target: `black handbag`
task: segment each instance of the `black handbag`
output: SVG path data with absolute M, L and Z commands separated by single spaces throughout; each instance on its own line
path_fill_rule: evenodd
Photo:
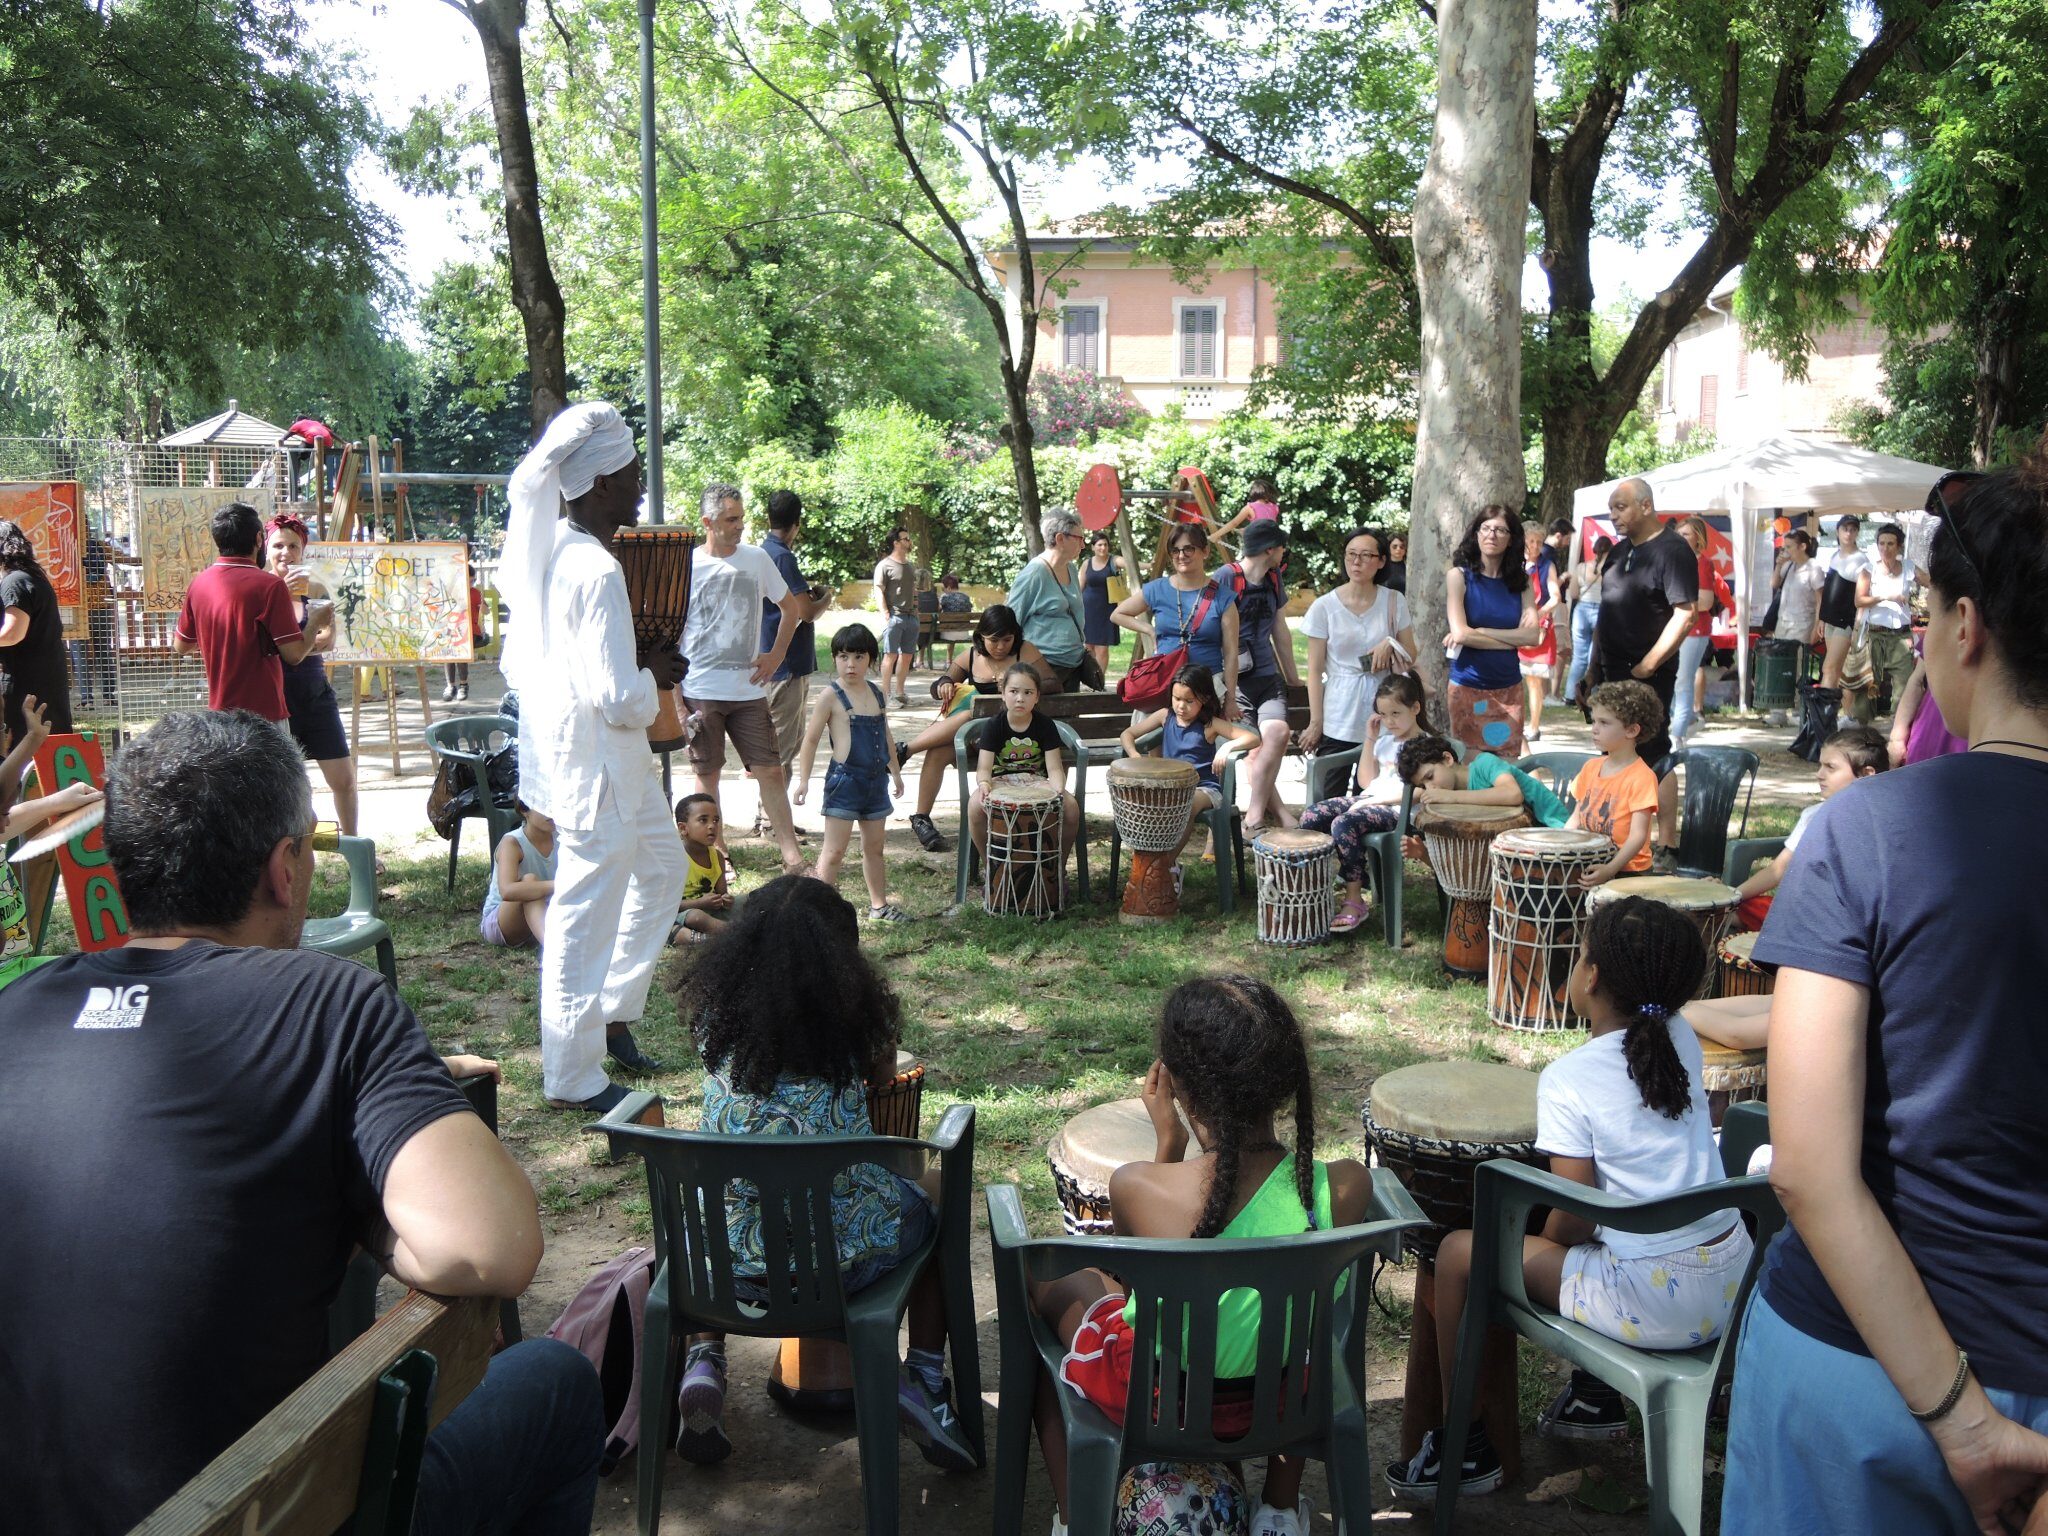
M 1845 577 L 1832 570 L 1826 575 L 1819 605 L 1819 617 L 1823 623 L 1838 628 L 1849 628 L 1855 624 L 1857 612 L 1855 604 L 1857 579 Z

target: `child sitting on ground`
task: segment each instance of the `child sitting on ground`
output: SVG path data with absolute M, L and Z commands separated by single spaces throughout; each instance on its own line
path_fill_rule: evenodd
M 825 819 L 824 847 L 817 865 L 817 878 L 834 887 L 855 823 L 859 825 L 870 922 L 908 922 L 909 915 L 888 900 L 884 851 L 887 820 L 893 808 L 891 794 L 903 796 L 899 755 L 890 741 L 884 692 L 866 676 L 879 657 L 879 642 L 864 624 L 843 626 L 832 638 L 830 651 L 838 679 L 818 693 L 803 740 L 794 804 L 804 805 L 820 740 L 829 729 L 831 761 L 826 773 L 823 812 Z
M 1414 805 L 1440 808 L 1458 805 L 1524 807 L 1535 822 L 1546 827 L 1563 827 L 1571 816 L 1571 808 L 1537 778 L 1494 754 L 1481 752 L 1461 763 L 1447 738 L 1421 735 L 1402 745 L 1397 758 L 1397 770 L 1403 782 L 1415 787 Z
M 1340 876 L 1347 888 L 1332 926 L 1332 933 L 1350 933 L 1366 920 L 1370 912 L 1364 892 L 1369 837 L 1396 828 L 1404 786 L 1397 764 L 1402 747 L 1429 731 L 1424 689 L 1415 674 L 1395 673 L 1382 681 L 1375 695 L 1373 713 L 1367 724 L 1365 748 L 1371 752 L 1377 772 L 1360 795 L 1331 797 L 1306 808 L 1299 822 L 1302 829 L 1327 833 L 1333 838 Z
M 1637 755 L 1637 742 L 1654 734 L 1663 724 L 1664 710 L 1654 691 L 1642 682 L 1630 680 L 1603 684 L 1593 690 L 1588 701 L 1592 744 L 1605 755 L 1584 765 L 1574 783 L 1575 808 L 1567 825 L 1604 834 L 1617 844 L 1617 853 L 1605 863 L 1585 871 L 1579 879 L 1588 887 L 1600 885 L 1622 874 L 1647 874 L 1653 859 L 1649 836 L 1657 807 L 1658 781 L 1652 768 Z
M 1304 1034 L 1286 1003 L 1267 983 L 1247 975 L 1226 975 L 1185 981 L 1167 997 L 1142 1097 L 1157 1135 L 1154 1160 L 1124 1164 L 1111 1175 L 1109 1191 L 1114 1235 L 1164 1239 L 1274 1238 L 1358 1223 L 1368 1218 L 1371 1174 L 1355 1160 L 1314 1160 L 1314 1102 Z M 1112 1275 L 1088 1269 L 1031 1288 L 1033 1306 L 1068 1347 L 1057 1388 L 1042 1377 L 1034 1417 L 1059 1510 L 1054 1536 L 1064 1536 L 1068 1505 L 1066 1445 L 1055 1390 L 1072 1390 L 1120 1422 L 1126 1405 L 1135 1308 Z M 1216 1316 L 1217 1431 L 1229 1435 L 1233 1394 L 1241 1416 L 1250 1408 L 1240 1388 L 1255 1368 L 1262 1303 L 1248 1290 L 1227 1293 Z M 1278 1454 L 1270 1459 L 1262 1502 L 1251 1523 L 1251 1536 L 1298 1536 L 1310 1529 L 1310 1503 L 1300 1495 L 1303 1461 Z M 1290 1154 L 1277 1135 L 1276 1117 L 1292 1113 L 1296 1146 Z M 1205 1150 L 1190 1158 L 1188 1125 Z
M 1888 743 L 1882 733 L 1869 726 L 1855 725 L 1833 732 L 1822 744 L 1816 777 L 1822 799 L 1804 808 L 1786 838 L 1783 850 L 1767 864 L 1753 871 L 1738 889 L 1741 900 L 1737 908 L 1737 920 L 1742 930 L 1759 931 L 1771 907 L 1773 896 L 1808 825 L 1821 804 L 1855 780 L 1887 771 L 1891 766 Z
M 538 947 L 544 944 L 547 912 L 556 884 L 555 828 L 551 818 L 518 801 L 523 824 L 502 837 L 493 854 L 491 872 L 479 926 L 482 937 L 490 944 L 513 948 Z
M 683 797 L 675 806 L 676 823 L 686 856 L 685 888 L 669 941 L 674 945 L 696 943 L 724 929 L 732 904 L 723 852 L 717 847 L 720 828 L 720 812 L 717 800 L 712 795 L 697 793 Z
M 832 887 L 806 876 L 784 875 L 749 894 L 729 924 L 672 983 L 678 1014 L 688 1020 L 704 1066 L 702 1131 L 728 1135 L 873 1135 L 864 1080 L 893 1075 L 900 1030 L 899 1000 L 861 951 L 855 910 Z M 936 1165 L 920 1185 L 871 1164 L 850 1167 L 833 1180 L 831 1211 L 844 1293 L 854 1295 L 897 1268 L 936 1229 L 938 1188 Z M 942 1361 L 947 1332 L 939 1261 L 935 1256 L 918 1274 L 908 1296 L 908 1351 L 899 1375 L 898 1410 L 904 1430 L 934 1466 L 965 1471 L 976 1461 L 954 1414 Z M 721 1425 L 727 1376 L 723 1334 L 703 1332 L 689 1340 L 680 1390 L 677 1450 L 688 1461 L 711 1465 L 733 1449 Z M 725 1215 L 737 1297 L 758 1304 L 769 1289 L 759 1195 L 735 1184 L 726 1190 Z
M 1572 1009 L 1590 1022 L 1590 1039 L 1545 1068 L 1538 1082 L 1537 1141 L 1554 1175 L 1639 1202 L 1662 1199 L 1715 1182 L 1723 1176 L 1702 1083 L 1702 1047 L 1680 1011 L 1692 1000 L 1708 961 L 1704 945 L 1693 923 L 1673 908 L 1641 898 L 1627 898 L 1593 911 L 1568 986 Z M 1583 1218 L 1553 1211 L 1540 1236 L 1523 1239 L 1523 1273 L 1530 1299 L 1613 1339 L 1648 1350 L 1691 1349 L 1725 1329 L 1753 1245 L 1747 1228 L 1731 1208 L 1663 1233 L 1641 1234 L 1590 1225 Z M 1621 1395 L 1588 1374 L 1577 1373 L 1541 1418 L 1545 1429 L 1572 1438 L 1611 1439 L 1627 1432 Z M 1435 1288 L 1440 1368 L 1447 1398 L 1471 1275 L 1473 1233 L 1461 1230 L 1448 1234 L 1437 1252 Z M 1409 1462 L 1389 1468 L 1388 1483 L 1396 1495 L 1433 1497 L 1439 1480 L 1441 1430 L 1435 1430 Z M 1501 1462 L 1480 1423 L 1473 1421 L 1458 1474 L 1464 1493 L 1490 1493 L 1501 1481 Z
M 1208 667 L 1192 662 L 1181 667 L 1171 686 L 1169 707 L 1138 718 L 1121 734 L 1120 743 L 1127 758 L 1141 757 L 1139 738 L 1157 729 L 1162 732 L 1159 756 L 1188 762 L 1198 770 L 1197 801 L 1173 857 L 1176 885 L 1180 882 L 1180 856 L 1201 823 L 1200 815 L 1222 804 L 1222 789 L 1215 767 L 1228 759 L 1233 746 L 1243 753 L 1257 748 L 1261 739 L 1254 730 L 1221 719 L 1213 675 Z
M 1059 734 L 1053 721 L 1037 712 L 1040 690 L 1039 674 L 1032 666 L 1021 662 L 1012 664 L 1003 674 L 1001 693 L 1005 709 L 985 721 L 970 739 L 976 754 L 976 786 L 969 800 L 970 834 L 977 850 L 985 854 L 987 838 L 986 797 L 996 783 L 1049 780 L 1062 788 L 1061 854 L 1071 847 L 1079 831 L 1079 808 L 1074 796 L 1063 791 L 1065 767 Z

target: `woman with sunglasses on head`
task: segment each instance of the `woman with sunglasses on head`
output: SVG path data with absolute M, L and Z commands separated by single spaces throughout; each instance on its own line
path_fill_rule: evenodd
M 2048 1342 L 2048 1078 L 2037 957 L 2048 950 L 2048 904 L 2034 898 L 2048 838 L 2048 453 L 1974 486 L 1934 532 L 1929 562 L 1925 676 L 1947 722 L 1969 750 L 1849 784 L 1815 814 L 1755 946 L 1755 960 L 1778 971 L 1769 1027 L 1773 1181 L 1791 1224 L 1767 1255 L 1738 1345 L 1721 1528 L 1913 1535 L 2040 1529 L 2048 1510 Z

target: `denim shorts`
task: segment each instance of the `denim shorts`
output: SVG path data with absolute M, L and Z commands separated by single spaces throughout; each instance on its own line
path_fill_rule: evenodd
M 897 1240 L 894 1249 L 869 1253 L 842 1270 L 842 1291 L 848 1295 L 856 1294 L 896 1269 L 930 1237 L 936 1226 L 936 1210 L 929 1196 L 919 1184 L 896 1174 L 901 1210 Z M 767 1301 L 767 1288 L 761 1278 L 735 1275 L 734 1288 L 736 1298 L 759 1306 Z
M 884 654 L 914 654 L 918 648 L 921 628 L 919 614 L 899 612 L 886 620 L 882 628 L 881 647 Z
M 889 795 L 886 771 L 881 770 L 855 771 L 835 762 L 828 766 L 825 778 L 822 813 L 826 818 L 853 821 L 886 820 L 893 812 L 893 803 Z

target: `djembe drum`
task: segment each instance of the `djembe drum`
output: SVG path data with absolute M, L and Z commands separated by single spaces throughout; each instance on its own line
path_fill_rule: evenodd
M 1758 935 L 1752 931 L 1730 934 L 1720 945 L 1718 952 L 1718 996 L 1725 997 L 1767 995 L 1774 992 L 1776 974 L 1757 965 L 1752 955 Z
M 1403 1455 L 1413 1456 L 1425 1432 L 1443 1422 L 1444 1410 L 1434 1303 L 1434 1259 L 1444 1232 L 1473 1226 L 1475 1169 L 1486 1160 L 1508 1158 L 1542 1168 L 1546 1160 L 1535 1150 L 1537 1074 L 1507 1065 L 1445 1060 L 1403 1068 L 1378 1077 L 1362 1114 L 1366 1139 L 1381 1165 L 1394 1171 L 1433 1225 L 1404 1235 L 1403 1245 L 1418 1258 L 1402 1414 Z M 1480 1375 L 1478 1412 L 1510 1478 L 1520 1471 L 1515 1344 L 1513 1333 L 1498 1328 L 1488 1331 Z
M 1741 896 L 1735 888 L 1714 880 L 1669 876 L 1637 876 L 1620 878 L 1594 889 L 1588 901 L 1588 916 L 1605 904 L 1634 896 L 1654 901 L 1680 912 L 1698 929 L 1708 961 L 1693 996 L 1700 998 L 1712 997 L 1719 980 L 1715 959 Z
M 1719 1129 L 1731 1103 L 1767 1100 L 1767 1052 L 1763 1049 L 1744 1050 L 1725 1046 L 1701 1036 L 1700 1041 L 1703 1056 L 1702 1087 L 1706 1095 L 1713 1128 Z
M 895 1071 L 892 1077 L 870 1079 L 866 1084 L 871 1125 L 876 1135 L 918 1138 L 921 1127 L 921 1108 L 926 1070 L 909 1051 L 898 1050 L 895 1059 Z
M 1063 799 L 1060 789 L 1049 781 L 1028 779 L 994 783 L 983 801 L 987 822 L 984 910 L 991 915 L 1019 915 L 1045 921 L 1060 913 L 1062 864 L 1061 841 Z
M 1541 1031 L 1574 1027 L 1580 1023 L 1568 1003 L 1567 983 L 1580 943 L 1586 890 L 1580 876 L 1613 856 L 1616 846 L 1602 834 L 1576 829 L 1533 828 L 1500 834 L 1491 844 L 1492 888 L 1489 925 L 1488 1014 L 1496 1026 Z
M 1193 764 L 1177 758 L 1121 758 L 1109 764 L 1108 779 L 1114 820 L 1120 842 L 1131 851 L 1131 872 L 1122 900 L 1120 922 L 1147 926 L 1164 922 L 1178 915 L 1179 898 L 1172 877 L 1172 856 L 1183 844 L 1195 802 L 1200 773 Z
M 699 536 L 687 528 L 625 528 L 615 533 L 612 549 L 624 573 L 636 644 L 642 650 L 679 647 L 685 628 L 690 596 L 692 556 Z M 683 746 L 685 734 L 676 688 L 659 688 L 657 717 L 648 729 L 650 749 L 669 752 Z
M 1069 1235 L 1109 1235 L 1112 1229 L 1108 1182 L 1118 1168 L 1130 1162 L 1151 1161 L 1157 1152 L 1156 1132 L 1142 1099 L 1134 1098 L 1093 1106 L 1070 1119 L 1048 1146 L 1048 1160 L 1062 1211 L 1062 1226 Z M 1189 1155 L 1200 1151 L 1199 1143 L 1190 1134 Z
M 1285 947 L 1300 947 L 1322 943 L 1329 937 L 1335 914 L 1335 859 L 1333 839 L 1325 833 L 1299 830 L 1276 830 L 1262 833 L 1252 844 L 1257 882 L 1258 941 Z
M 1420 808 L 1414 823 L 1423 838 L 1432 869 L 1449 903 L 1443 943 L 1443 966 L 1451 975 L 1470 979 L 1484 978 L 1488 964 L 1488 902 L 1491 891 L 1490 845 L 1498 835 L 1530 826 L 1530 818 L 1522 807 L 1456 804 Z

